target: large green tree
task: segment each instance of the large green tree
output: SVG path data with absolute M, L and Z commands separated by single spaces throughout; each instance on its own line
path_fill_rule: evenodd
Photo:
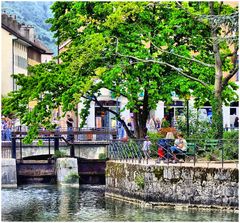
M 171 92 L 175 90 L 182 99 L 191 94 L 196 96 L 196 102 L 200 104 L 211 99 L 212 88 L 214 83 L 214 58 L 213 47 L 210 40 L 211 34 L 209 25 L 201 21 L 197 21 L 188 10 L 180 4 L 173 2 L 111 2 L 107 3 L 97 2 L 56 2 L 52 7 L 54 18 L 48 20 L 51 24 L 59 43 L 71 40 L 66 50 L 60 54 L 61 64 L 52 62 L 31 67 L 29 76 L 15 75 L 18 85 L 22 87 L 17 91 L 12 93 L 4 101 L 3 107 L 6 114 L 15 111 L 22 121 L 30 126 L 30 137 L 37 133 L 39 123 L 51 128 L 50 120 L 53 109 L 61 105 L 64 111 L 75 110 L 78 103 L 82 101 L 85 107 L 81 112 L 81 116 L 84 122 L 88 114 L 91 100 L 103 108 L 115 114 L 118 120 L 122 122 L 129 136 L 132 136 L 125 122 L 121 118 L 121 111 L 115 111 L 108 108 L 104 108 L 98 98 L 101 88 L 109 89 L 115 97 L 125 96 L 129 101 L 124 109 L 130 109 L 134 112 L 135 132 L 137 137 L 143 136 L 150 110 L 156 108 L 157 102 L 161 100 L 167 103 L 171 102 Z M 37 100 L 38 103 L 31 112 L 26 108 L 30 100 Z M 224 97 L 229 100 L 232 96 L 231 89 L 226 87 Z M 196 9 L 198 4 L 190 8 Z

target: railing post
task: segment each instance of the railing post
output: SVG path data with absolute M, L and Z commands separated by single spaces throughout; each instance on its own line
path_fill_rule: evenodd
M 71 144 L 70 151 L 70 157 L 75 157 L 75 155 L 74 144 Z
M 195 168 L 196 158 L 196 146 L 194 146 L 194 166 Z
M 220 144 L 222 152 L 222 169 L 223 167 L 224 160 L 223 147 L 223 140 L 220 140 Z
M 15 134 L 13 134 L 12 139 L 12 158 L 16 159 L 16 141 Z
M 51 152 L 51 144 L 50 139 L 51 141 L 50 136 L 48 136 L 48 151 L 50 156 Z
M 54 152 L 58 151 L 59 149 L 59 133 L 57 132 L 55 132 L 54 139 Z

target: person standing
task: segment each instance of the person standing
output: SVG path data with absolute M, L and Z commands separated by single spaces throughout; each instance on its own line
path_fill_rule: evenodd
M 11 141 L 12 135 L 12 120 L 11 119 L 7 117 L 6 120 L 6 141 Z
M 156 132 L 156 122 L 154 117 L 153 115 L 149 121 L 149 132 Z
M 142 150 L 144 154 L 144 159 L 145 159 L 148 158 L 146 159 L 150 158 L 150 147 L 152 143 L 150 142 L 152 141 L 150 141 L 148 136 L 145 137 L 145 142 L 144 140 Z
M 7 125 L 6 120 L 4 116 L 2 116 L 1 121 L 1 133 L 2 141 L 6 141 L 6 133 Z
M 73 126 L 74 122 L 71 116 L 68 114 L 67 117 L 67 122 L 66 120 L 67 128 L 67 141 L 73 141 L 74 139 L 73 130 Z
M 236 117 L 234 122 L 234 126 L 235 128 L 239 128 L 239 119 L 240 118 Z
M 157 118 L 156 121 L 156 127 L 157 131 L 159 131 L 161 127 L 161 122 L 159 118 Z

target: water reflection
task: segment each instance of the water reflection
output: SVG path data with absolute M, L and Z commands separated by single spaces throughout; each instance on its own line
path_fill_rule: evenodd
M 79 188 L 68 188 L 53 186 L 40 186 L 23 186 L 16 189 L 2 189 L 2 221 L 233 221 L 238 222 L 238 214 L 234 213 L 219 212 L 213 211 L 204 211 L 202 212 L 194 210 L 184 211 L 177 211 L 171 208 L 155 209 L 148 209 L 139 207 L 132 204 L 126 203 L 108 198 L 105 198 L 104 193 L 104 186 L 92 186 L 86 185 Z

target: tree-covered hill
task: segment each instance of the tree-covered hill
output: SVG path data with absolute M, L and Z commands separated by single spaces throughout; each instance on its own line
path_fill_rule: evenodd
M 7 14 L 16 15 L 18 23 L 19 22 L 24 23 L 29 25 L 33 25 L 35 27 L 36 33 L 37 38 L 41 40 L 48 48 L 56 54 L 57 50 L 56 43 L 55 45 L 55 41 L 53 38 L 53 33 L 49 30 L 50 26 L 50 25 L 45 22 L 48 18 L 52 17 L 52 13 L 50 7 L 51 6 L 53 2 L 47 1 L 41 1 L 43 2 L 35 1 L 37 2 L 31 1 L 2 1 L 1 3 L 1 7 L 2 11 L 6 11 Z

